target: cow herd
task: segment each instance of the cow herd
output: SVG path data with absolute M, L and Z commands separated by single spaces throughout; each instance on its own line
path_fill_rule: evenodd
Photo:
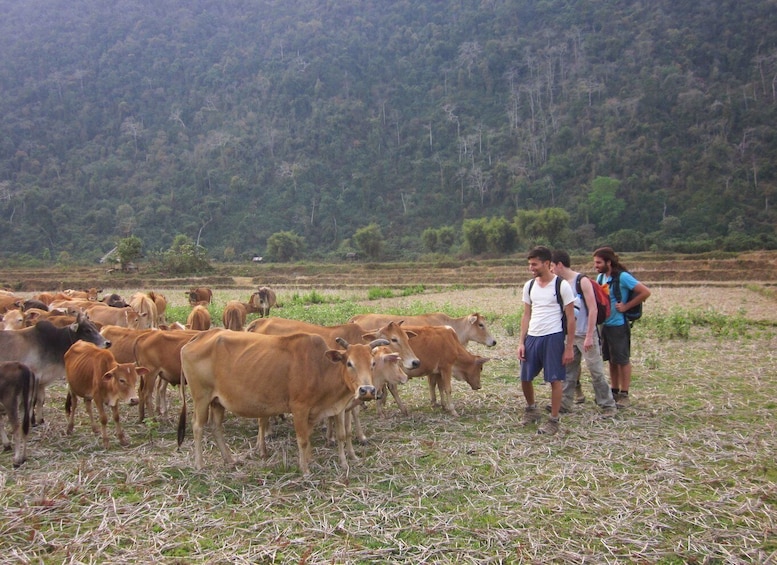
M 109 448 L 107 407 L 110 407 L 119 444 L 129 444 L 119 419 L 119 403 L 137 404 L 139 421 L 168 415 L 167 385 L 179 386 L 181 409 L 177 429 L 179 447 L 185 438 L 187 418 L 187 389 L 193 407 L 194 467 L 203 468 L 202 438 L 207 423 L 226 465 L 235 462 L 224 437 L 223 421 L 226 412 L 258 421 L 257 452 L 266 457 L 266 438 L 273 418 L 291 414 L 296 435 L 300 471 L 309 474 L 312 450 L 309 437 L 319 422 L 327 423 L 327 439 L 336 441 L 341 467 L 348 469 L 348 458 L 356 458 L 351 438 L 367 441 L 358 413 L 365 402 L 376 401 L 381 418 L 389 392 L 404 415 L 409 412 L 399 396 L 399 386 L 410 378 L 427 376 L 431 403 L 436 406 L 438 393 L 441 407 L 455 417 L 457 413 L 451 398 L 451 379 L 466 381 L 474 391 L 481 388 L 481 374 L 487 358 L 471 354 L 465 347 L 470 340 L 490 347 L 497 344 L 477 312 L 457 319 L 438 312 L 419 316 L 358 315 L 338 326 L 323 326 L 269 315 L 278 304 L 275 292 L 262 286 L 245 301 L 231 300 L 224 307 L 220 327 L 214 327 L 209 308 L 214 296 L 209 288 L 192 288 L 185 294 L 191 309 L 186 325 L 166 323 L 166 297 L 156 292 L 136 293 L 127 300 L 113 293 L 98 301 L 99 290 L 40 293 L 26 300 L 6 291 L 0 291 L 0 313 L 5 331 L 0 331 L 0 428 L 5 451 L 11 449 L 4 419 L 10 420 L 14 444 L 13 467 L 22 466 L 26 457 L 26 438 L 31 426 L 42 421 L 46 385 L 64 378 L 67 383 L 67 435 L 74 432 L 76 407 L 80 398 L 84 401 L 94 434 L 101 434 L 103 448 Z M 98 411 L 100 426 L 94 421 L 92 402 Z M 260 316 L 247 324 L 248 314 Z

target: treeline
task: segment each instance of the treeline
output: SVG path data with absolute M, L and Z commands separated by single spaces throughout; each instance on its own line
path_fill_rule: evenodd
M 499 253 L 506 247 L 540 241 L 588 250 L 604 240 L 624 250 L 655 249 L 687 250 L 776 248 L 774 198 L 777 193 L 777 1 L 716 1 L 480 0 L 388 2 L 345 0 L 182 2 L 33 0 L 3 4 L 0 22 L 0 230 L 5 258 L 100 258 L 124 238 L 139 237 L 148 252 L 165 253 L 182 234 L 220 260 L 287 255 L 326 259 L 362 249 L 378 234 L 380 258 L 412 258 L 427 253 Z M 487 240 L 473 236 L 481 224 Z

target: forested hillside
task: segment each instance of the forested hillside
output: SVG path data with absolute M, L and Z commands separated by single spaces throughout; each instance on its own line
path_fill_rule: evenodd
M 0 228 L 3 256 L 99 258 L 122 238 L 136 234 L 148 250 L 168 249 L 177 234 L 186 234 L 219 258 L 263 253 L 269 236 L 284 230 L 303 236 L 309 258 L 343 253 L 356 231 L 374 222 L 384 237 L 383 256 L 411 258 L 425 252 L 423 230 L 452 226 L 458 235 L 465 219 L 503 217 L 511 222 L 520 210 L 564 209 L 570 216 L 556 242 L 579 250 L 603 241 L 682 249 L 774 247 L 777 181 L 777 0 L 395 0 L 219 0 L 0 0 Z

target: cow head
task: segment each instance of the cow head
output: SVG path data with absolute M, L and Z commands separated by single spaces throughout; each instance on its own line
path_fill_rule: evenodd
M 474 391 L 482 388 L 481 383 L 481 376 L 484 364 L 491 359 L 477 356 L 472 357 L 463 361 L 460 359 L 453 365 L 452 376 L 456 379 L 466 381 Z
M 495 346 L 497 342 L 487 329 L 483 316 L 478 313 L 472 313 L 467 319 L 469 325 L 469 329 L 467 332 L 467 337 L 468 339 L 482 344 L 491 347 Z
M 354 399 L 360 401 L 375 400 L 377 393 L 372 377 L 375 361 L 373 357 L 370 345 L 360 344 L 351 345 L 340 339 L 339 344 L 345 347 L 345 351 L 330 349 L 325 352 L 326 357 L 333 363 L 339 363 L 343 364 L 342 371 L 343 381 L 348 390 L 352 391 Z
M 415 332 L 403 330 L 400 325 L 392 321 L 387 325 L 372 332 L 363 335 L 364 340 L 384 339 L 389 342 L 389 346 L 395 352 L 399 354 L 403 362 L 403 367 L 407 370 L 417 369 L 421 363 L 412 349 L 408 339 L 416 336 Z
M 109 392 L 106 396 L 107 403 L 111 406 L 115 406 L 121 401 L 125 401 L 134 406 L 139 403 L 138 394 L 138 382 L 150 372 L 146 367 L 136 367 L 134 363 L 122 363 L 116 365 L 109 371 L 103 375 L 103 382 Z

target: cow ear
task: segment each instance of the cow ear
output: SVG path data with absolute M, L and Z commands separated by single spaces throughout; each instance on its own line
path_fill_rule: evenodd
M 476 364 L 481 365 L 481 366 L 491 359 L 490 358 L 480 357 L 478 357 L 476 361 Z
M 79 325 L 79 319 L 77 319 L 77 321 L 72 323 L 69 327 L 71 331 L 76 332 L 77 332 Z
M 367 342 L 370 342 L 376 339 L 377 339 L 377 333 L 373 332 L 369 332 L 371 333 L 366 333 L 362 335 L 363 340 Z
M 109 381 L 114 377 L 114 373 L 112 370 L 107 372 L 102 377 L 104 381 Z
M 346 356 L 343 354 L 344 352 L 337 350 L 330 349 L 325 352 L 326 357 L 333 363 L 343 362 L 345 360 Z
M 477 314 L 473 314 L 469 316 L 468 321 L 470 324 L 474 325 L 476 324 L 478 319 L 478 315 Z
M 141 377 L 143 377 L 150 373 L 149 369 L 145 367 L 136 367 L 136 373 Z
M 415 332 L 407 330 L 404 331 L 409 339 L 417 336 L 418 334 Z

